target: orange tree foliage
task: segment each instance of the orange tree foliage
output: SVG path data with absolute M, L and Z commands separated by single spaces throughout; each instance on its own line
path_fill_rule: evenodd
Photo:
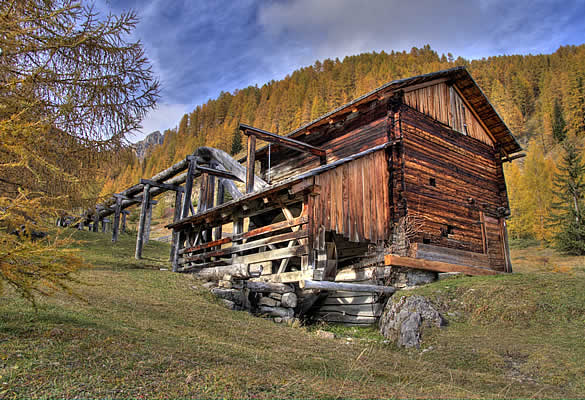
M 82 261 L 66 246 L 68 242 L 54 235 L 48 225 L 56 217 L 74 208 L 95 204 L 95 193 L 87 189 L 100 173 L 99 166 L 124 144 L 125 135 L 138 127 L 141 120 L 158 98 L 158 86 L 140 44 L 128 41 L 127 37 L 138 21 L 132 12 L 102 19 L 90 9 L 70 0 L 16 0 L 0 2 L 0 289 L 7 283 L 34 302 L 34 293 L 47 293 L 47 289 L 65 288 L 67 281 L 73 279 L 71 273 L 80 267 Z
M 389 81 L 461 65 L 467 67 L 517 138 L 525 146 L 532 140 L 539 144 L 539 150 L 549 163 L 556 159 L 557 141 L 553 133 L 560 119 L 566 121 L 566 134 L 576 136 L 585 131 L 585 45 L 560 47 L 554 54 L 499 56 L 476 60 L 455 59 L 452 55 L 439 55 L 428 46 L 401 52 L 376 52 L 350 56 L 343 59 L 317 61 L 312 65 L 294 71 L 282 80 L 268 82 L 260 87 L 252 86 L 230 93 L 223 92 L 215 99 L 198 106 L 191 112 L 184 115 L 176 127 L 166 131 L 164 144 L 153 149 L 144 163 L 134 162 L 130 171 L 124 172 L 125 179 L 113 174 L 110 187 L 120 190 L 144 177 L 148 177 L 182 159 L 197 147 L 204 145 L 217 147 L 227 152 L 231 150 L 234 130 L 239 122 L 245 123 L 280 134 L 285 134 L 331 110 Z M 549 235 L 540 228 L 538 235 L 532 222 L 525 224 L 512 222 L 518 234 L 542 237 Z M 521 182 L 508 185 L 512 199 L 523 198 Z M 513 201 L 513 207 L 527 219 L 532 209 L 522 207 L 530 202 L 520 201 L 518 208 Z M 524 161 L 516 162 L 522 180 L 534 173 L 523 169 Z M 135 181 L 126 181 L 131 175 Z

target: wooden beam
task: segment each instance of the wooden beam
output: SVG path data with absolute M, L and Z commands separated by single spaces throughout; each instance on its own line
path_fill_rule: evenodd
M 187 174 L 185 182 L 184 192 L 183 205 L 181 215 L 181 219 L 186 218 L 188 215 L 191 208 L 191 200 L 193 184 L 193 181 L 197 164 L 196 160 L 192 159 L 189 159 L 189 162 Z
M 148 179 L 141 179 L 140 182 L 142 184 L 148 184 L 152 187 L 158 187 L 167 190 L 174 191 L 178 191 L 182 192 L 184 189 L 181 187 L 176 185 L 172 185 L 158 182 Z
M 241 181 L 245 181 L 247 172 L 246 168 L 224 151 L 218 149 L 207 147 L 199 147 L 196 152 L 197 157 L 204 162 L 211 165 L 213 161 L 217 161 L 218 165 L 215 169 L 224 169 L 229 172 L 238 177 Z M 263 179 L 258 176 L 255 176 L 254 183 L 254 191 L 260 190 L 268 185 Z M 234 183 L 230 181 L 229 183 Z
M 197 166 L 197 170 L 203 173 L 205 173 L 221 178 L 242 182 L 242 180 L 237 176 L 227 171 L 206 167 L 198 165 Z
M 301 289 L 312 289 L 334 291 L 368 292 L 389 295 L 393 294 L 396 290 L 394 287 L 377 285 L 372 285 L 352 283 L 348 283 L 325 281 L 302 280 L 298 282 Z
M 254 172 L 255 164 L 255 151 L 256 137 L 252 135 L 248 137 L 247 160 L 246 183 L 246 193 L 250 193 L 254 191 L 254 180 L 255 176 Z
M 118 197 L 116 197 L 115 211 L 114 216 L 114 220 L 112 230 L 112 242 L 117 243 L 120 226 L 120 220 L 121 208 L 122 198 Z
M 125 233 L 126 231 L 126 218 L 129 213 L 128 211 L 124 210 L 122 210 L 122 220 L 121 233 Z
M 477 267 L 473 267 L 437 261 L 431 261 L 423 259 L 419 259 L 410 257 L 405 257 L 392 254 L 387 254 L 385 257 L 385 265 L 404 267 L 425 270 L 440 272 L 460 272 L 469 275 L 494 275 L 499 272 L 490 269 Z
M 182 199 L 183 194 L 182 191 L 177 191 L 175 194 L 175 202 L 174 209 L 173 222 L 177 222 L 180 218 Z M 170 259 L 172 261 L 178 244 L 178 240 L 179 232 L 172 230 L 171 236 L 171 240 Z M 176 272 L 175 269 L 177 266 L 173 265 L 173 271 Z
M 135 258 L 139 260 L 142 258 L 142 253 L 144 234 L 146 226 L 146 221 L 148 208 L 150 205 L 150 185 L 146 184 L 148 185 L 144 185 L 142 201 L 140 217 L 138 228 L 137 239 L 135 253 Z
M 310 153 L 321 158 L 326 157 L 326 152 L 325 150 L 291 138 L 279 135 L 266 131 L 243 124 L 239 124 L 239 129 L 243 131 L 245 135 L 251 136 L 255 136 L 264 141 L 277 144 L 296 150 Z

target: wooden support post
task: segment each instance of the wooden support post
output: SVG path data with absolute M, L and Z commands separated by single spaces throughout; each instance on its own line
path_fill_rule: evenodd
M 206 203 L 208 195 L 208 174 L 204 173 L 203 173 L 200 178 L 200 187 L 198 200 L 197 207 L 197 212 L 198 214 L 206 210 L 207 209 L 207 205 Z
M 144 240 L 144 236 L 146 224 L 147 213 L 150 201 L 150 184 L 144 185 L 140 217 L 138 229 L 135 256 L 138 260 L 142 258 L 142 251 Z
M 247 161 L 246 182 L 246 193 L 250 193 L 254 191 L 254 180 L 255 176 L 254 172 L 255 158 L 256 138 L 253 134 L 248 137 Z
M 96 233 L 98 232 L 99 220 L 99 211 L 98 207 L 96 207 L 94 217 L 93 215 L 93 220 L 92 231 Z
M 217 198 L 217 204 L 219 205 L 223 204 L 225 195 L 225 188 L 223 184 L 224 179 L 218 179 Z M 221 239 L 222 233 L 222 226 L 220 225 L 220 226 L 215 228 L 214 231 L 214 236 L 212 240 L 217 240 Z
M 196 162 L 193 158 L 189 160 L 189 165 L 186 178 L 184 192 L 185 190 L 183 201 L 183 205 L 181 215 L 181 219 L 187 217 L 191 208 L 191 198 L 192 194 L 193 182 L 194 177 L 196 168 Z
M 182 199 L 182 191 L 175 191 L 175 204 L 174 209 L 173 222 L 177 222 L 180 218 Z M 179 233 L 173 230 L 172 235 L 170 255 L 170 261 L 173 262 L 173 256 L 177 250 L 176 248 L 178 245 L 178 239 Z M 173 271 L 176 272 L 176 267 L 173 263 Z
M 115 211 L 112 232 L 112 242 L 117 242 L 119 233 L 119 231 L 121 207 L 122 198 L 117 196 L 116 197 Z
M 148 206 L 146 224 L 144 238 L 144 245 L 145 245 L 149 242 L 151 227 L 152 217 L 152 213 L 153 205 L 157 203 L 150 201 Z
M 129 213 L 128 211 L 124 210 L 122 212 L 122 220 L 121 233 L 125 233 L 126 231 L 126 218 Z

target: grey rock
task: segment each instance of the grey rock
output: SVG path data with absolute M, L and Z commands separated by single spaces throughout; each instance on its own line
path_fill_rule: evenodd
M 142 160 L 145 158 L 147 153 L 149 149 L 155 146 L 162 145 L 164 141 L 164 135 L 159 132 L 161 131 L 154 131 L 145 137 L 143 140 L 136 143 L 133 146 L 136 154 L 139 159 Z
M 379 322 L 380 332 L 385 338 L 392 340 L 401 346 L 408 347 L 420 347 L 422 332 L 427 328 L 434 326 L 439 327 L 443 326 L 447 323 L 442 316 L 427 299 L 421 296 L 416 295 L 408 297 L 403 296 L 396 302 L 389 302 Z
M 258 305 L 263 306 L 275 307 L 280 305 L 280 302 L 276 300 L 269 297 L 261 297 L 258 302 Z
M 278 301 L 280 301 L 282 298 L 282 294 L 276 293 L 271 293 L 267 296 Z
M 233 310 L 237 307 L 236 306 L 234 302 L 226 299 L 222 299 L 223 304 L 228 308 L 228 309 Z
M 297 297 L 295 293 L 286 293 L 282 295 L 281 302 L 281 306 L 289 308 L 293 308 L 297 306 Z

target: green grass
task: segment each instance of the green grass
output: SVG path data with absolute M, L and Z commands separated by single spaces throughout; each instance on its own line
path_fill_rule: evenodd
M 151 241 L 145 248 L 145 260 L 134 261 L 134 239 L 128 235 L 112 246 L 107 235 L 76 232 L 86 242 L 79 248 L 95 267 L 82 271 L 79 277 L 87 284 L 74 287 L 86 302 L 61 295 L 40 300 L 37 311 L 13 293 L 0 299 L 0 398 L 47 397 L 107 398 L 214 397 L 286 398 L 297 397 L 444 397 L 456 398 L 581 397 L 585 396 L 585 347 L 582 342 L 585 329 L 585 275 L 583 259 L 565 258 L 536 248 L 514 251 L 513 257 L 520 273 L 504 276 L 448 279 L 405 294 L 421 293 L 429 296 L 444 312 L 450 324 L 445 328 L 428 331 L 421 350 L 399 349 L 383 341 L 373 328 L 313 327 L 292 327 L 253 317 L 246 313 L 228 311 L 190 276 L 159 270 L 168 267 L 168 245 Z M 339 339 L 320 339 L 313 332 L 319 328 L 335 331 Z M 548 261 L 544 268 L 538 258 L 547 256 Z

